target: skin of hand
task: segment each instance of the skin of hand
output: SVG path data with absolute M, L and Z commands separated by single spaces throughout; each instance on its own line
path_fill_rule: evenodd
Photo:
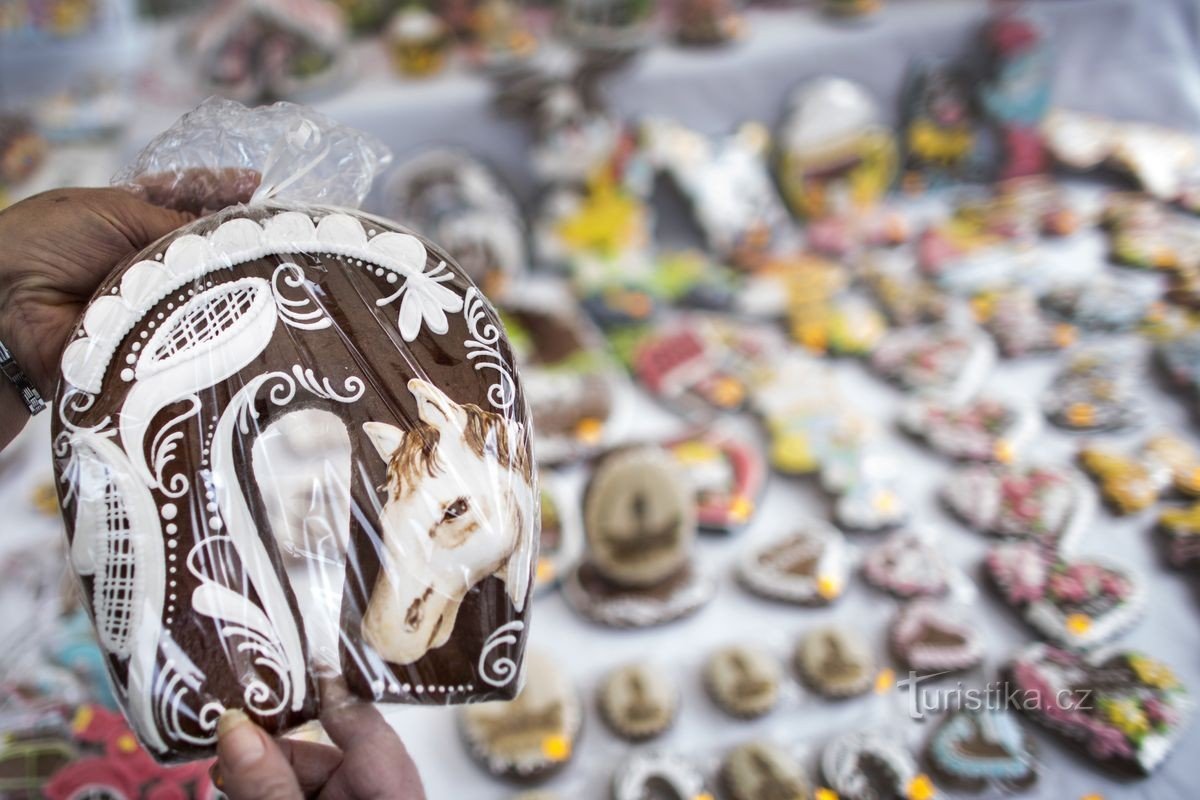
M 79 314 L 100 283 L 122 262 L 194 218 L 198 214 L 248 200 L 258 184 L 258 174 L 248 170 L 190 171 L 177 175 L 148 176 L 132 187 L 54 190 L 26 199 L 0 212 L 0 339 L 49 405 L 55 394 L 60 356 Z M 15 388 L 0 376 L 0 451 L 19 433 L 29 416 Z
M 307 797 L 322 800 L 425 800 L 425 793 L 417 768 L 399 737 L 374 706 L 351 698 L 341 683 L 323 682 L 321 724 L 335 746 L 291 739 L 274 740 L 239 710 L 225 711 L 218 724 L 218 758 L 212 772 L 217 786 L 232 800 L 299 800 Z

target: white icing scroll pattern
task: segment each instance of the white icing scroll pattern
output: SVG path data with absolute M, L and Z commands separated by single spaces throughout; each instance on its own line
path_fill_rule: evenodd
M 511 367 L 499 349 L 503 331 L 490 319 L 488 304 L 478 290 L 472 287 L 467 290 L 464 307 L 464 318 L 471 337 L 464 342 L 467 352 L 467 359 L 473 363 L 475 371 L 490 370 L 497 374 L 497 382 L 490 386 L 487 393 L 489 404 L 499 411 L 510 411 L 516 399 L 516 386 Z
M 278 265 L 272 276 L 272 288 L 276 305 L 280 318 L 290 327 L 302 330 L 322 330 L 332 326 L 332 321 L 323 308 L 307 292 L 299 299 L 287 298 L 284 287 L 295 289 L 303 289 L 306 285 L 304 271 L 299 265 L 290 262 Z
M 519 669 L 515 660 L 509 655 L 497 656 L 497 651 L 501 648 L 514 646 L 517 642 L 519 633 L 524 630 L 524 621 L 514 620 L 493 631 L 484 644 L 478 662 L 478 672 L 481 680 L 494 687 L 500 688 L 508 685 L 518 677 Z
M 118 345 L 151 308 L 174 292 L 192 285 L 210 273 L 270 255 L 325 254 L 341 257 L 388 276 L 389 282 L 416 280 L 401 305 L 401 320 L 424 322 L 437 334 L 446 312 L 455 313 L 462 307 L 462 299 L 442 284 L 451 274 L 440 265 L 425 273 L 425 247 L 414 235 L 391 232 L 370 236 L 357 217 L 334 212 L 315 220 L 308 214 L 287 210 L 260 223 L 244 218 L 231 219 L 207 235 L 188 234 L 176 238 L 163 254 L 162 261 L 145 260 L 132 265 L 122 277 L 117 293 L 96 298 L 86 311 L 79 335 L 70 342 L 62 359 L 62 375 L 67 384 L 93 394 L 98 392 Z

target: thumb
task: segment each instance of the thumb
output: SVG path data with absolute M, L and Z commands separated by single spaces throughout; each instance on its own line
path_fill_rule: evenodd
M 303 795 L 289 760 L 276 743 L 240 710 L 232 709 L 224 712 L 218 722 L 217 764 L 219 771 L 221 790 L 232 800 L 302 800 Z

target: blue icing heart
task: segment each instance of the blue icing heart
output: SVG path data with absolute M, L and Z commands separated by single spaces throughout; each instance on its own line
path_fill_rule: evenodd
M 1036 771 L 1035 760 L 1025 735 L 1016 719 L 1009 713 L 996 710 L 955 712 L 936 732 L 930 744 L 930 752 L 939 767 L 949 774 L 966 780 L 1001 781 L 1021 781 L 1030 779 Z

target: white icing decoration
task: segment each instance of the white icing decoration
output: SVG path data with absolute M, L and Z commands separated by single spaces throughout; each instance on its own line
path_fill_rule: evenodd
M 166 749 L 153 721 L 151 683 L 162 628 L 164 560 L 157 510 L 149 490 L 136 479 L 125 453 L 110 440 L 91 431 L 82 431 L 71 435 L 72 465 L 67 472 L 75 477 L 78 495 L 71 558 L 80 575 L 94 575 L 93 614 L 101 645 L 110 653 L 128 661 L 127 710 L 144 741 L 158 751 Z
M 497 382 L 490 386 L 487 395 L 489 403 L 498 411 L 510 410 L 516 398 L 516 386 L 512 371 L 512 365 L 505 360 L 499 348 L 502 331 L 489 319 L 487 300 L 473 286 L 467 290 L 463 308 L 464 316 L 471 338 L 464 342 L 467 352 L 467 360 L 474 362 L 475 371 L 488 369 L 497 373 Z
M 216 740 L 216 727 L 218 719 L 225 709 L 221 702 L 214 700 L 204 703 L 198 711 L 189 714 L 207 735 L 199 736 L 187 733 L 183 728 L 183 711 L 189 708 L 184 698 L 190 693 L 199 693 L 206 677 L 174 641 L 167 637 L 163 642 L 162 648 L 165 658 L 163 665 L 155 681 L 154 696 L 158 698 L 156 710 L 160 724 L 173 739 L 199 746 L 212 745 Z
M 444 259 L 427 272 L 423 270 L 411 272 L 403 285 L 392 294 L 376 301 L 376 306 L 383 307 L 402 297 L 398 325 L 402 337 L 407 343 L 415 340 L 423 324 L 436 334 L 445 334 L 449 328 L 447 313 L 456 313 L 463 308 L 463 298 L 441 284 L 455 278 Z M 372 240 L 372 246 L 382 246 L 387 251 L 394 251 L 397 257 L 406 258 L 420 264 L 425 264 L 425 247 L 419 240 L 405 234 L 385 233 Z
M 285 297 L 280 287 L 281 276 L 284 285 L 293 289 L 305 287 L 304 269 L 293 263 L 285 263 L 278 266 L 272 275 L 272 288 L 279 316 L 289 327 L 305 330 L 321 330 L 332 326 L 332 321 L 323 308 L 318 305 L 311 296 L 305 295 L 302 299 L 294 300 Z
M 510 656 L 506 656 L 492 660 L 488 660 L 497 648 L 515 645 L 518 639 L 517 634 L 524 630 L 524 621 L 514 620 L 500 627 L 490 634 L 481 651 L 478 663 L 478 672 L 484 682 L 495 687 L 504 687 L 516 679 L 519 671 L 518 666 Z
M 215 271 L 271 255 L 292 254 L 328 254 L 350 259 L 357 259 L 406 279 L 418 276 L 411 301 L 402 302 L 401 317 L 407 304 L 413 309 L 408 314 L 426 322 L 434 332 L 446 332 L 436 326 L 447 312 L 456 313 L 462 306 L 462 299 L 440 284 L 451 277 L 449 271 L 425 273 L 424 247 L 414 235 L 388 232 L 368 240 L 360 220 L 343 213 L 327 213 L 316 225 L 307 214 L 292 211 L 279 213 L 262 224 L 243 218 L 229 220 L 207 235 L 184 235 L 171 244 L 161 263 L 148 259 L 132 265 L 122 277 L 119 293 L 98 298 L 85 312 L 83 324 L 84 337 L 72 340 L 62 359 L 62 375 L 67 384 L 94 394 L 100 390 L 105 372 L 118 346 L 147 311 L 163 299 Z

